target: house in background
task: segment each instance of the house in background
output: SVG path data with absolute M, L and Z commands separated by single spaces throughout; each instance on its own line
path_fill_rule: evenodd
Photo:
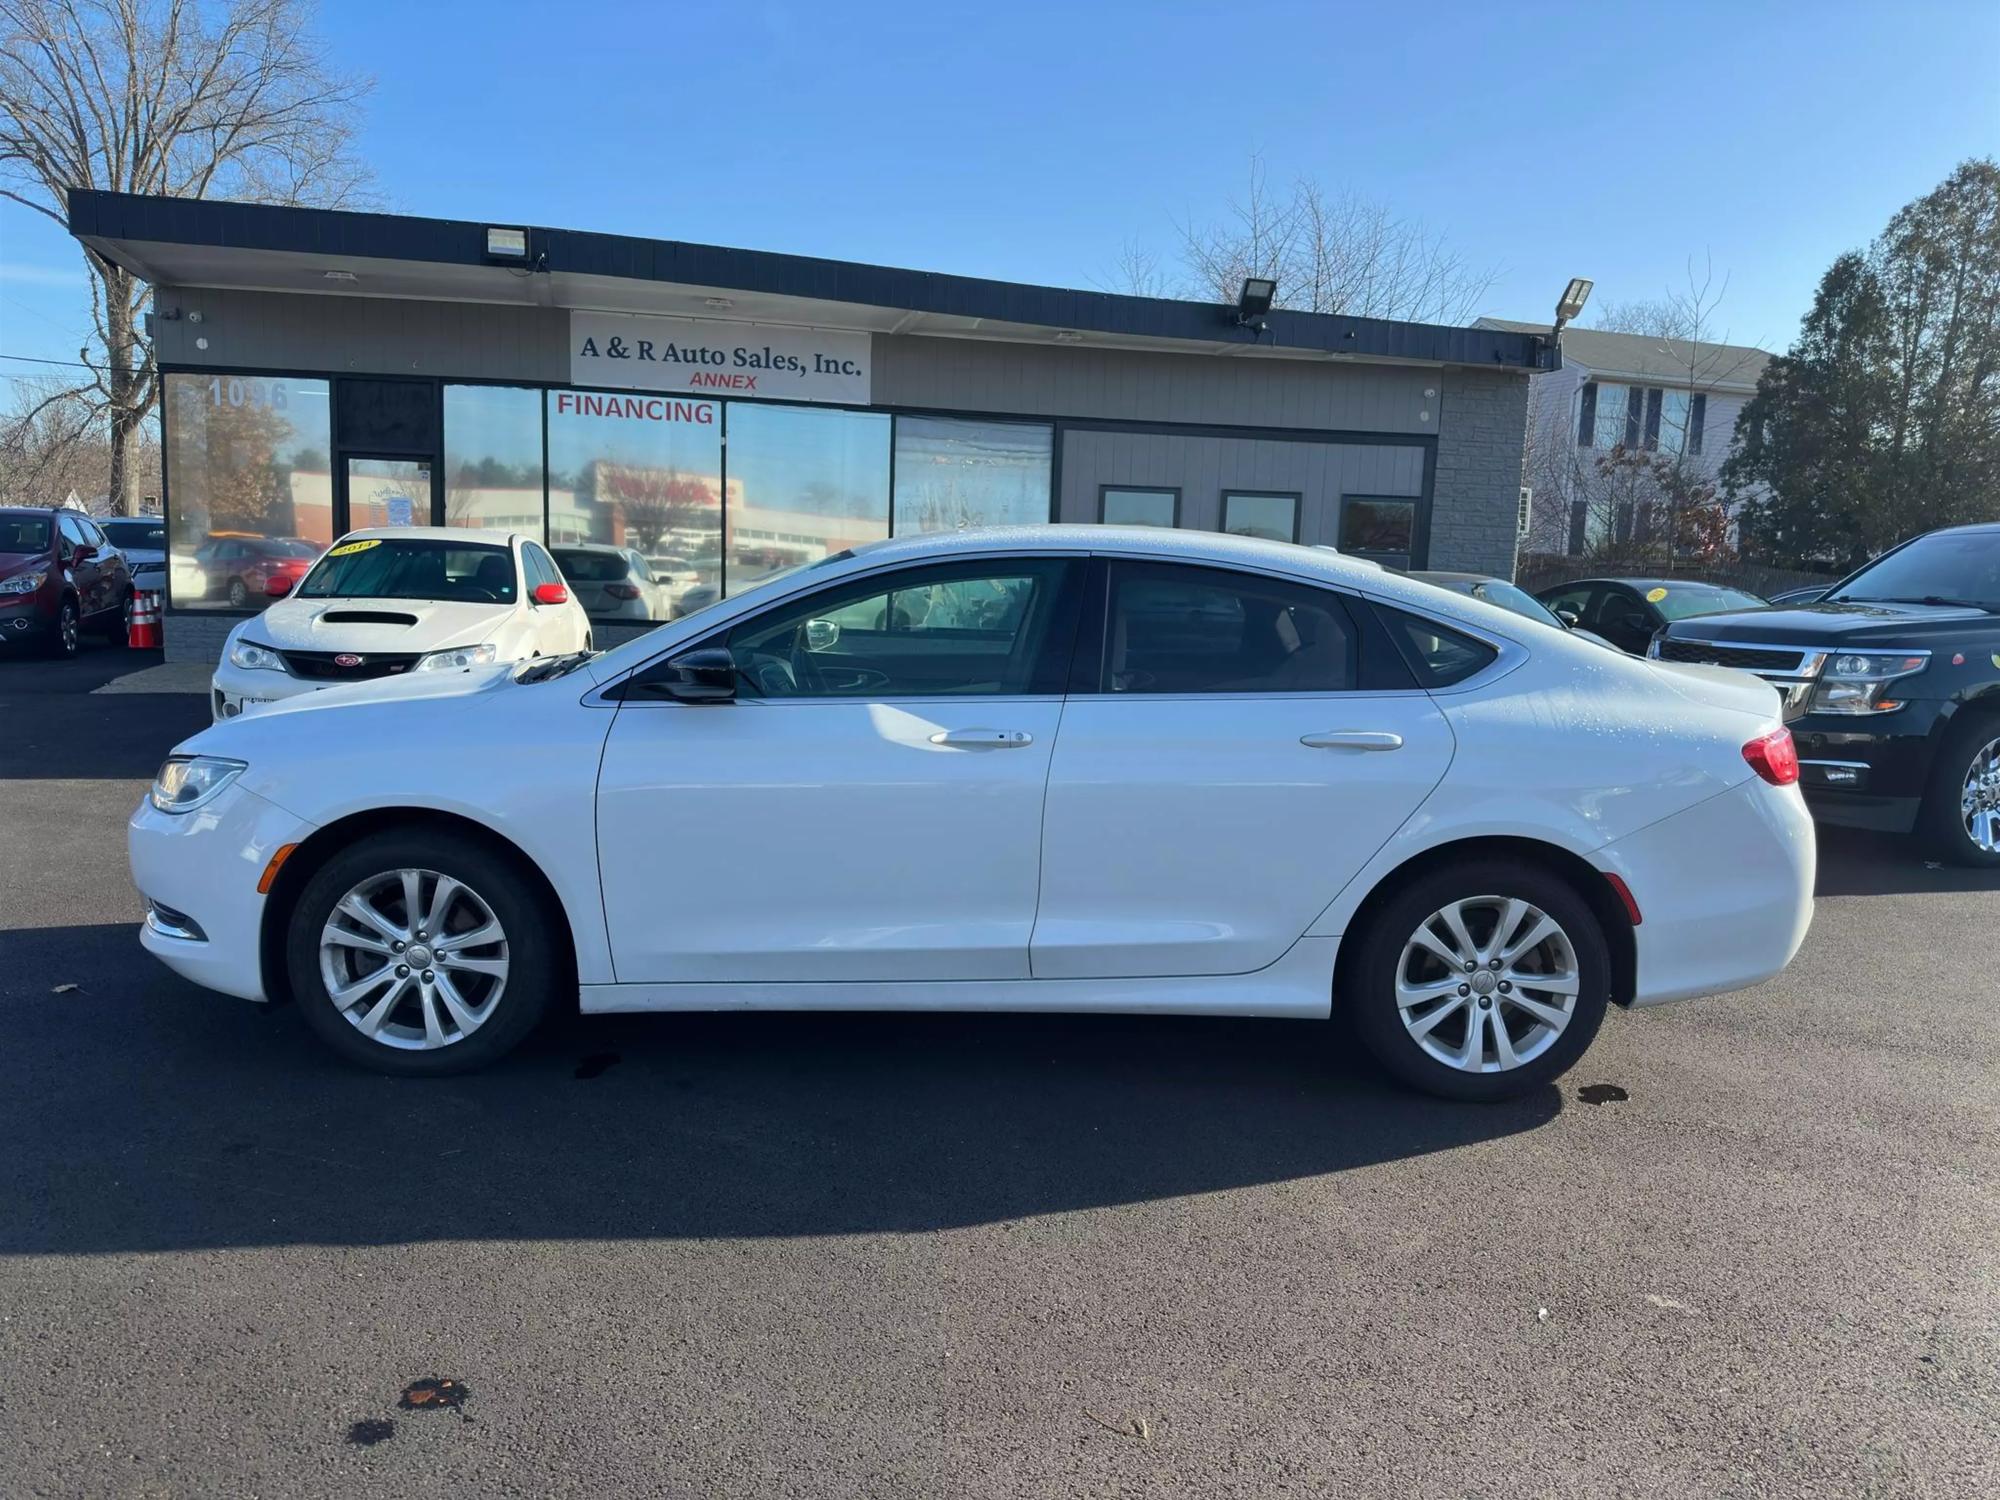
M 1738 414 L 1752 395 L 1770 355 L 1754 347 L 1573 327 L 1562 331 L 1562 367 L 1532 376 L 1522 512 L 1522 552 L 1578 556 L 1618 545 L 1647 542 L 1660 506 L 1653 473 L 1604 463 L 1614 449 L 1666 458 L 1677 473 L 1694 483 L 1715 481 L 1731 448 Z M 1496 331 L 1546 334 L 1548 325 L 1482 317 L 1473 326 Z

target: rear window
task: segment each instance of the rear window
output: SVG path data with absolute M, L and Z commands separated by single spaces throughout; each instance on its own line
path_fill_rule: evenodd
M 1494 661 L 1498 654 L 1494 647 L 1419 616 L 1378 604 L 1377 609 L 1420 686 L 1429 689 L 1446 688 L 1470 677 Z
M 569 549 L 555 549 L 553 555 L 565 578 L 572 582 L 599 582 L 620 581 L 628 576 L 629 562 L 622 554 Z
M 514 562 L 507 548 L 429 539 L 366 538 L 336 545 L 321 558 L 296 591 L 299 598 L 387 598 L 479 603 L 513 603 L 517 595 Z
M 108 521 L 103 527 L 113 544 L 122 549 L 166 551 L 166 535 L 164 525 L 158 522 L 146 521 Z
M 1763 599 L 1747 592 L 1723 587 L 1671 583 L 1654 588 L 1647 596 L 1664 617 L 1670 620 L 1690 618 L 1698 615 L 1761 608 L 1766 604 Z M 1652 598 L 1656 592 L 1662 597 Z

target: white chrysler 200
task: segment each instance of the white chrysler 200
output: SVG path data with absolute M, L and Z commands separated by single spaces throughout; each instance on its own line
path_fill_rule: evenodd
M 490 1063 L 572 995 L 586 1012 L 716 1009 L 940 1009 L 1190 1013 L 1340 1020 L 1399 1079 L 1450 1098 L 1497 1099 L 1545 1083 L 1579 1059 L 1610 1003 L 1641 1006 L 1753 984 L 1787 964 L 1809 925 L 1816 849 L 1777 695 L 1752 676 L 1624 658 L 1518 615 L 1310 548 L 1177 531 L 1045 527 L 897 539 L 826 558 L 605 653 L 421 674 L 303 697 L 212 727 L 178 747 L 129 824 L 132 873 L 150 908 L 144 946 L 191 980 L 253 1001 L 289 997 L 335 1051 L 383 1071 L 431 1075 Z

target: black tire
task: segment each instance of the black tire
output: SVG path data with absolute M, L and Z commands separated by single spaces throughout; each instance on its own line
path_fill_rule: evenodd
M 226 601 L 229 607 L 240 610 L 247 608 L 249 593 L 242 579 L 238 577 L 231 577 L 226 592 Z
M 1418 875 L 1371 911 L 1352 963 L 1343 965 L 1341 1009 L 1360 1042 L 1390 1075 L 1408 1087 L 1454 1101 L 1493 1102 L 1517 1097 L 1546 1085 L 1573 1066 L 1595 1038 L 1611 996 L 1611 961 L 1601 925 L 1591 906 L 1565 878 L 1532 861 L 1483 856 Z M 1552 917 L 1568 940 L 1577 962 L 1578 991 L 1566 1024 L 1540 1054 L 1506 1071 L 1465 1072 L 1429 1055 L 1404 1026 L 1395 991 L 1405 949 L 1428 918 L 1455 902 L 1484 897 L 1519 898 Z M 1505 1016 L 1511 1039 L 1517 1029 L 1526 1037 L 1533 1019 L 1495 994 L 1490 1016 Z M 1442 1044 L 1454 1026 L 1463 1037 L 1465 1022 L 1447 1019 L 1438 1035 Z
M 377 1072 L 403 1076 L 438 1076 L 472 1071 L 495 1062 L 519 1044 L 545 1016 L 562 966 L 548 934 L 553 923 L 529 881 L 512 860 L 474 839 L 448 832 L 383 833 L 366 836 L 333 856 L 309 879 L 286 918 L 286 958 L 291 991 L 308 1026 L 343 1059 Z M 471 889 L 505 931 L 508 971 L 490 1014 L 474 1029 L 432 1050 L 408 1050 L 365 1036 L 331 1000 L 320 960 L 320 936 L 337 903 L 368 879 L 407 868 L 447 875 Z M 422 1000 L 413 994 L 406 1004 L 421 1006 Z M 420 1014 L 396 1009 L 390 1016 Z
M 105 612 L 102 628 L 106 640 L 115 645 L 124 646 L 130 642 L 130 618 L 135 595 L 127 589 L 116 606 Z
M 2000 737 L 2000 717 L 1989 713 L 1962 713 L 1946 734 L 1937 753 L 1919 815 L 1918 834 L 1926 850 L 1936 858 L 1976 868 L 2000 868 L 2000 850 L 1986 850 L 1975 842 L 1964 821 L 1963 798 L 1974 760 Z
M 76 599 L 65 597 L 60 601 L 58 615 L 47 641 L 47 649 L 50 655 L 60 659 L 74 658 L 80 649 L 81 631 L 81 618 Z

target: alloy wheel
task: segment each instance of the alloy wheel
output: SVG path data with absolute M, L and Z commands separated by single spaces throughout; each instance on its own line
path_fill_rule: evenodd
M 1526 900 L 1498 895 L 1480 895 L 1452 902 L 1430 915 L 1407 941 L 1396 970 L 1396 1002 L 1405 1031 L 1429 1057 L 1467 1074 L 1506 1072 L 1533 1061 L 1551 1048 L 1571 1022 L 1580 990 L 1579 964 L 1571 939 L 1555 919 Z
M 2000 738 L 1996 738 L 1973 755 L 1960 798 L 1965 833 L 1975 847 L 1986 853 L 2000 853 Z
M 322 930 L 319 947 L 320 970 L 328 997 L 344 1018 L 368 1039 L 403 1050 L 437 1050 L 464 1039 L 492 1017 L 503 995 L 509 970 L 508 939 L 491 906 L 469 885 L 434 870 L 403 868 L 376 874 L 355 885 L 335 904 Z

